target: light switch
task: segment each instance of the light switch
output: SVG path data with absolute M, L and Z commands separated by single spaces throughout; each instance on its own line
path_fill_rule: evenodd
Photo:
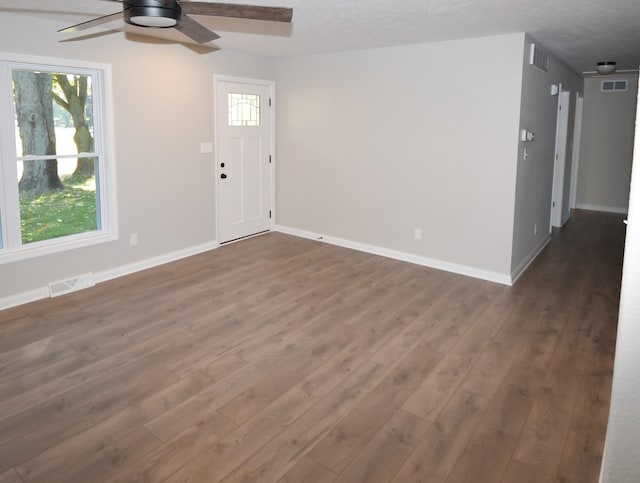
M 213 143 L 209 142 L 203 142 L 201 143 L 200 144 L 200 153 L 209 153 L 213 152 Z

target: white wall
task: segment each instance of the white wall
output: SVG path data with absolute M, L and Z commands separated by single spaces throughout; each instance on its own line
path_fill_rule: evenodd
M 629 212 L 625 251 L 619 316 L 611 403 L 601 481 L 608 483 L 635 482 L 640 481 L 640 460 L 638 456 L 638 441 L 640 437 L 640 343 L 640 268 L 640 125 L 636 120 L 635 131 L 635 150 L 629 202 Z
M 551 84 L 562 85 L 563 90 L 571 91 L 566 164 L 566 179 L 570 181 L 572 158 L 572 143 L 575 114 L 575 94 L 582 90 L 582 78 L 549 52 L 549 68 L 547 73 L 529 66 L 530 44 L 535 41 L 527 36 L 523 68 L 523 84 L 520 115 L 520 128 L 535 132 L 534 142 L 519 142 L 517 160 L 517 174 L 511 269 L 514 276 L 518 276 L 549 238 L 554 162 L 558 97 L 550 95 Z M 570 189 L 564 189 L 564 196 L 567 208 L 569 205 Z M 524 160 L 525 147 L 529 156 Z M 537 224 L 537 233 L 533 230 Z
M 577 207 L 600 211 L 627 212 L 632 159 L 636 100 L 638 89 L 638 75 L 615 75 L 617 76 L 593 77 L 585 80 L 584 108 L 580 166 L 578 176 L 577 199 Z M 601 92 L 601 80 L 628 79 L 630 89 L 626 92 Z
M 419 256 L 508 277 L 510 273 L 517 144 L 524 34 L 512 35 L 284 59 L 277 63 L 278 107 L 277 224 Z M 422 241 L 414 239 L 414 227 L 423 231 Z
M 113 73 L 114 108 L 120 241 L 24 261 L 0 265 L 0 308 L 20 294 L 36 291 L 50 282 L 89 272 L 99 272 L 184 250 L 212 244 L 215 240 L 215 184 L 213 154 L 199 154 L 200 142 L 213 140 L 213 73 L 273 79 L 272 62 L 267 59 L 221 51 L 200 56 L 182 45 L 157 45 L 127 40 L 120 32 L 78 42 L 59 42 L 61 36 L 55 32 L 65 25 L 54 21 L 4 13 L 0 17 L 0 51 L 73 59 L 82 59 L 111 64 Z M 139 243 L 137 247 L 129 247 L 129 233 L 138 233 Z

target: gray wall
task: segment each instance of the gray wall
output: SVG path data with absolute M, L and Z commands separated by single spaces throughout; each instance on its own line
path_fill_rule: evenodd
M 549 233 L 554 163 L 558 96 L 550 96 L 551 84 L 562 85 L 563 90 L 571 91 L 565 179 L 570 181 L 572 158 L 572 143 L 575 115 L 576 93 L 582 90 L 582 78 L 551 53 L 548 72 L 544 72 L 529 65 L 530 44 L 535 41 L 527 35 L 523 69 L 523 84 L 520 115 L 520 127 L 535 132 L 535 140 L 531 142 L 519 142 L 517 160 L 517 173 L 511 270 L 516 277 L 527 265 L 549 238 Z M 564 195 L 567 208 L 571 190 L 565 188 Z M 529 156 L 524 160 L 524 148 Z M 538 226 L 534 235 L 534 225 Z
M 622 213 L 627 212 L 632 160 L 636 103 L 638 88 L 638 74 L 585 78 L 585 89 L 583 123 L 576 203 L 578 208 Z M 601 80 L 628 79 L 630 89 L 626 92 L 601 92 Z
M 277 80 L 277 223 L 282 226 L 326 235 L 460 267 L 491 279 L 510 280 L 513 265 L 512 248 L 527 256 L 536 240 L 514 238 L 514 228 L 527 227 L 534 218 L 544 225 L 550 211 L 541 207 L 551 194 L 533 200 L 537 211 L 529 212 L 529 192 L 520 188 L 532 182 L 548 183 L 544 176 L 518 172 L 518 203 L 516 199 L 516 178 L 525 49 L 525 34 L 519 34 L 275 60 L 223 51 L 201 56 L 182 46 L 130 41 L 118 32 L 79 42 L 58 43 L 60 22 L 6 14 L 0 18 L 0 41 L 14 52 L 109 63 L 113 70 L 113 78 L 120 241 L 0 266 L 0 299 L 39 289 L 51 282 L 89 272 L 104 272 L 215 242 L 215 187 L 213 154 L 199 154 L 200 142 L 213 140 L 213 73 Z M 547 79 L 533 82 L 535 94 L 525 102 L 554 101 L 542 91 L 547 89 Z M 139 246 L 129 247 L 129 233 L 138 233 Z M 422 240 L 414 240 L 414 228 L 422 229 Z M 534 125 L 538 135 L 545 130 Z
M 283 59 L 277 63 L 278 115 L 277 224 L 446 262 L 506 276 L 510 275 L 515 181 L 524 34 Z M 423 230 L 423 240 L 414 240 L 414 227 Z
M 155 44 L 126 40 L 121 32 L 78 42 L 59 42 L 61 36 L 55 31 L 65 25 L 59 22 L 3 13 L 0 17 L 0 46 L 11 52 L 71 59 L 81 59 L 112 64 L 120 237 L 119 241 L 8 264 L 0 265 L 0 299 L 44 287 L 50 282 L 90 272 L 100 272 L 215 241 L 215 184 L 213 154 L 199 154 L 200 142 L 214 140 L 213 73 L 262 78 L 274 78 L 272 62 L 268 59 L 222 51 L 201 56 L 181 45 Z M 130 247 L 128 241 L 132 231 L 139 235 L 139 246 Z

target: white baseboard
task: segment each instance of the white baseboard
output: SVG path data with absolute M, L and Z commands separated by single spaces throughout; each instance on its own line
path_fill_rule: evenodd
M 324 235 L 281 225 L 275 225 L 272 230 L 303 238 L 315 240 L 333 245 L 407 262 L 427 267 L 472 277 L 505 285 L 512 285 L 511 276 L 504 274 L 452 263 L 430 258 L 362 243 Z
M 95 283 L 99 283 L 138 272 L 147 269 L 155 267 L 218 248 L 219 242 L 215 241 L 195 246 L 158 256 L 99 272 L 93 274 Z M 0 310 L 6 309 L 50 297 L 48 285 L 36 289 L 10 296 L 0 298 Z
M 608 213 L 621 214 L 625 215 L 628 214 L 628 208 L 614 207 L 598 205 L 588 204 L 577 204 L 576 207 L 578 209 L 590 211 L 604 212 Z
M 25 304 L 49 297 L 49 290 L 47 286 L 13 295 L 0 298 L 0 310 L 9 308 Z
M 551 240 L 551 235 L 549 235 L 543 239 L 516 268 L 512 272 L 511 279 L 513 285 L 527 269 L 531 264 L 543 250 Z
M 102 282 L 135 273 L 140 271 L 158 266 L 185 258 L 218 248 L 219 245 L 217 241 L 191 247 L 181 250 L 143 260 L 130 264 L 111 269 L 94 274 L 96 283 Z

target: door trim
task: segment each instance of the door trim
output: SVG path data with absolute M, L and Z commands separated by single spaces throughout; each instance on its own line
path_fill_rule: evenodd
M 566 169 L 567 147 L 569 136 L 569 131 L 568 133 L 571 96 L 571 91 L 565 90 L 560 85 L 560 92 L 558 98 L 558 104 L 556 114 L 556 132 L 554 150 L 551 207 L 549 232 L 551 233 L 553 227 L 561 227 L 563 223 L 562 219 L 563 215 L 562 211 L 564 199 L 568 194 L 564 193 L 565 169 Z
M 275 81 L 269 80 L 214 74 L 213 106 L 214 116 L 214 153 L 215 173 L 214 178 L 215 200 L 215 212 L 216 220 L 215 224 L 216 234 L 216 242 L 218 246 L 222 245 L 219 238 L 220 230 L 220 203 L 218 185 L 217 181 L 220 175 L 220 168 L 218 142 L 219 135 L 218 130 L 219 121 L 216 106 L 218 90 L 218 84 L 222 82 L 236 83 L 250 85 L 256 85 L 269 88 L 269 95 L 271 100 L 270 119 L 271 126 L 270 139 L 271 146 L 270 181 L 271 192 L 270 203 L 271 217 L 269 221 L 269 230 L 273 232 L 276 218 L 276 114 Z
M 572 170 L 571 175 L 570 206 L 571 210 L 576 208 L 579 167 L 581 151 L 582 122 L 584 98 L 577 92 L 576 97 L 575 118 L 573 140 Z

